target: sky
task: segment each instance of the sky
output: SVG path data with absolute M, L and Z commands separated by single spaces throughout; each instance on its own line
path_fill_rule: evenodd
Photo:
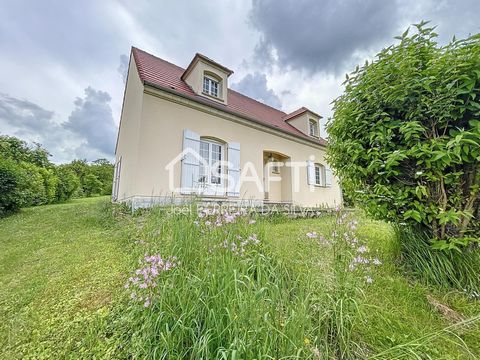
M 52 162 L 63 163 L 78 158 L 90 161 L 100 158 L 113 159 L 131 45 L 135 46 L 183 67 L 199 52 L 235 71 L 229 79 L 229 87 L 288 113 L 304 105 L 322 115 L 323 123 L 332 115 L 331 102 L 341 94 L 345 75 L 367 59 L 372 59 L 383 48 L 395 43 L 394 36 L 399 35 L 412 24 L 429 19 L 437 28 L 440 43 L 446 43 L 455 35 L 459 38 L 480 32 L 480 0 L 214 0 L 104 1 L 18 0 L 14 1 L 0 0 L 0 134 L 14 135 L 29 142 L 40 142 L 52 155 Z

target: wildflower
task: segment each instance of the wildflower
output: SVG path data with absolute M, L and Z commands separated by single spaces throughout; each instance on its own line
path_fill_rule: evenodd
M 317 238 L 318 235 L 317 234 L 314 230 L 313 232 L 309 232 L 305 235 L 309 238 Z
M 205 220 L 205 225 L 208 226 L 212 225 L 211 224 L 211 222 L 207 220 L 206 222 Z
M 133 287 L 141 293 L 145 293 L 146 292 L 152 294 L 152 289 L 157 287 L 157 284 L 155 280 L 162 271 L 167 271 L 175 267 L 179 264 L 176 257 L 171 257 L 164 260 L 159 254 L 151 255 L 146 254 L 140 261 L 141 267 L 135 270 L 136 276 L 130 277 L 124 287 L 129 288 Z M 132 299 L 140 302 L 145 301 L 144 307 L 149 307 L 151 300 L 149 297 L 136 296 L 138 295 L 133 291 L 130 296 Z
M 310 340 L 306 337 L 304 339 L 304 343 L 305 345 L 309 345 L 310 344 Z
M 366 246 L 362 245 L 363 246 L 361 246 L 356 250 L 360 253 L 366 253 L 368 250 Z
M 144 303 L 144 307 L 149 307 L 151 304 L 151 302 L 149 298 L 148 297 Z
M 199 226 L 199 221 L 194 221 L 194 223 L 193 221 L 194 225 Z
M 233 223 L 235 220 L 235 216 L 231 215 L 227 215 L 229 214 L 225 215 L 225 222 L 228 223 Z
M 382 263 L 378 258 L 374 258 L 373 260 L 373 264 L 378 266 L 379 265 L 383 264 Z
M 366 276 L 366 282 L 369 284 L 373 283 L 373 279 L 369 276 Z
M 258 239 L 256 234 L 251 234 L 253 235 L 249 236 L 248 240 L 249 240 L 255 245 L 256 245 L 260 242 L 259 239 Z

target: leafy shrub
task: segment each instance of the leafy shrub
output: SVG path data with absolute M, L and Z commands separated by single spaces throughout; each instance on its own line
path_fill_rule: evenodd
M 20 170 L 14 161 L 0 157 L 0 217 L 4 216 L 9 213 L 17 211 L 20 207 L 22 203 L 22 199 L 20 190 L 21 178 Z
M 4 210 L 0 211 L 0 215 L 17 210 L 21 207 L 40 205 L 65 201 L 74 196 L 80 197 L 98 195 L 108 195 L 112 193 L 113 173 L 113 165 L 107 159 L 98 159 L 90 163 L 85 160 L 75 160 L 68 164 L 56 166 L 49 161 L 50 153 L 39 144 L 34 142 L 33 146 L 15 137 L 0 135 L 0 157 L 5 161 L 2 166 L 3 186 L 2 198 Z
M 97 176 L 91 173 L 85 176 L 83 184 L 83 190 L 86 196 L 99 195 L 102 193 L 103 183 L 99 180 Z
M 21 162 L 26 162 L 34 164 L 41 167 L 48 167 L 51 165 L 49 159 L 48 159 L 50 155 L 47 150 L 43 148 L 40 144 L 36 143 L 31 147 L 24 141 L 12 136 L 0 135 L 0 153 L 3 157 L 11 159 L 18 163 Z
M 56 168 L 56 174 L 58 178 L 58 183 L 56 187 L 55 194 L 55 200 L 58 202 L 63 202 L 71 198 L 80 186 L 80 182 L 78 178 L 73 171 L 69 169 L 64 166 L 60 166 Z
M 29 206 L 42 205 L 47 203 L 47 192 L 45 186 L 45 182 L 44 177 L 42 173 L 42 168 L 39 167 L 31 163 L 21 162 L 19 166 L 21 177 L 20 176 L 21 181 L 20 184 L 22 195 L 22 206 Z
M 57 187 L 59 184 L 59 179 L 56 175 L 53 169 L 40 168 L 40 174 L 42 175 L 45 191 L 46 199 L 46 203 L 52 203 L 56 201 L 56 191 Z
M 408 36 L 408 30 L 399 38 L 400 44 L 382 50 L 375 61 L 358 68 L 347 78 L 345 92 L 334 103 L 334 116 L 328 127 L 330 145 L 328 156 L 338 175 L 343 178 L 346 191 L 354 195 L 356 201 L 375 217 L 425 230 L 430 235 L 426 238 L 438 249 L 459 249 L 479 240 L 480 235 L 478 221 L 480 198 L 480 34 L 461 40 L 454 40 L 444 47 L 439 47 L 435 41 L 436 34 L 422 23 L 415 25 L 418 33 Z
M 63 166 L 73 171 L 80 180 L 80 186 L 75 194 L 76 197 L 80 197 L 96 195 L 109 195 L 112 193 L 113 175 L 113 165 L 107 159 L 98 159 L 89 164 L 86 160 L 74 160 L 70 163 Z

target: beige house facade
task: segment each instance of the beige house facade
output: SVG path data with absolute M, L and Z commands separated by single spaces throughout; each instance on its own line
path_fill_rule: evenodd
M 113 200 L 117 202 L 127 202 L 136 208 L 158 204 L 181 203 L 196 197 L 211 201 L 240 203 L 256 205 L 267 204 L 290 204 L 309 207 L 333 207 L 342 204 L 341 190 L 336 179 L 325 160 L 326 141 L 320 137 L 320 115 L 306 108 L 301 108 L 289 114 L 268 106 L 230 89 L 228 83 L 231 70 L 200 54 L 195 55 L 189 66 L 184 69 L 136 48 L 132 48 L 116 148 Z

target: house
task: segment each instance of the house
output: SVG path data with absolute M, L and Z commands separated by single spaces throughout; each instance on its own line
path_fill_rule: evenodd
M 243 202 L 247 201 L 252 204 L 283 203 L 304 206 L 333 206 L 341 204 L 341 191 L 337 180 L 333 175 L 325 160 L 325 150 L 327 143 L 320 135 L 320 115 L 304 107 L 287 114 L 228 88 L 228 80 L 233 71 L 201 54 L 197 54 L 185 69 L 136 48 L 132 48 L 116 147 L 115 171 L 113 193 L 113 201 L 130 203 L 135 207 L 171 202 L 180 203 L 195 196 L 214 201 Z

